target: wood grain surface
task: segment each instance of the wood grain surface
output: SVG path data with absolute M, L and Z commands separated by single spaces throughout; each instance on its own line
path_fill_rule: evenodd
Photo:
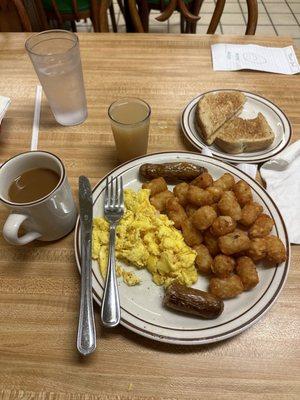
M 99 310 L 96 305 L 97 351 L 86 359 L 80 358 L 76 350 L 76 336 L 79 300 L 79 276 L 74 259 L 73 233 L 62 240 L 48 244 L 37 242 L 21 247 L 8 246 L 1 235 L 0 242 L 0 398 L 5 400 L 18 399 L 80 400 L 99 399 L 107 400 L 128 399 L 144 400 L 169 399 L 264 399 L 300 399 L 300 367 L 299 270 L 300 254 L 299 247 L 293 247 L 291 269 L 285 286 L 275 305 L 259 323 L 237 337 L 212 345 L 189 347 L 167 345 L 147 340 L 121 327 L 111 330 L 101 329 L 99 322 Z M 220 88 L 244 89 L 263 95 L 280 106 L 290 119 L 293 126 L 293 140 L 300 139 L 300 75 L 288 76 L 249 71 L 237 72 L 212 72 L 210 45 L 217 42 L 250 43 L 283 46 L 293 43 L 287 38 L 208 36 L 186 35 L 120 34 L 79 34 L 89 113 L 86 123 L 73 127 L 62 127 L 55 122 L 47 104 L 43 98 L 40 129 L 39 148 L 56 153 L 63 159 L 76 197 L 78 176 L 85 173 L 94 184 L 107 172 L 117 165 L 113 139 L 107 114 L 109 103 L 123 96 L 136 96 L 144 99 L 152 106 L 149 152 L 179 149 L 194 150 L 184 139 L 179 128 L 179 115 L 186 103 L 200 92 Z M 30 148 L 35 90 L 37 79 L 23 45 L 27 34 L 19 33 L 10 34 L 0 33 L 0 94 L 11 97 L 12 104 L 1 127 L 0 144 L 0 162 Z M 1 206 L 0 213 L 1 229 L 8 212 Z

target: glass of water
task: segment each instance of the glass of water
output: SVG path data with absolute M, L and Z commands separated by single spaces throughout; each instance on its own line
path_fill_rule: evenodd
M 76 125 L 82 123 L 87 117 L 87 108 L 79 47 L 79 41 L 77 35 L 71 32 L 62 30 L 49 30 L 32 35 L 26 42 L 25 46 L 42 86 L 56 121 L 62 125 Z

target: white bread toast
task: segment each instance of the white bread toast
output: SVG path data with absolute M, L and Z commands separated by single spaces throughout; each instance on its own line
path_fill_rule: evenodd
M 248 152 L 262 150 L 270 146 L 273 141 L 275 136 L 271 128 L 262 113 L 259 113 L 257 117 L 253 119 L 243 119 L 239 117 L 234 117 L 223 125 L 218 131 L 214 143 L 223 150 L 228 153 L 236 154 L 244 152 Z
M 246 100 L 245 96 L 242 92 L 236 91 L 222 91 L 224 92 L 209 93 L 204 95 L 198 102 L 196 110 L 196 121 L 200 129 L 201 135 L 208 145 L 212 144 L 216 136 L 216 133 L 221 126 L 239 112 L 243 106 Z

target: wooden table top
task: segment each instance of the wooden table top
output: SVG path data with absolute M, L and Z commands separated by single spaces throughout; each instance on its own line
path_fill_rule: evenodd
M 277 302 L 261 321 L 240 335 L 216 344 L 192 347 L 174 346 L 151 341 L 128 331 L 121 326 L 113 330 L 100 329 L 98 306 L 95 306 L 97 331 L 97 351 L 88 358 L 81 359 L 76 350 L 76 337 L 79 302 L 79 276 L 74 258 L 73 233 L 62 240 L 52 243 L 36 242 L 19 248 L 9 245 L 0 237 L 0 399 L 107 399 L 245 399 L 300 399 L 300 342 L 299 295 L 300 277 L 298 265 L 300 258 L 299 247 L 293 247 L 291 269 L 285 286 Z M 64 160 L 75 197 L 78 175 L 83 174 L 89 176 L 93 184 L 116 165 L 114 144 L 106 109 L 112 101 L 123 96 L 136 96 L 145 99 L 152 108 L 149 152 L 169 150 L 194 150 L 180 135 L 179 117 L 184 105 L 198 93 L 216 88 L 230 88 L 243 89 L 263 95 L 280 106 L 290 119 L 293 126 L 293 140 L 300 139 L 300 76 L 289 76 L 247 71 L 239 72 L 213 72 L 211 62 L 210 45 L 217 42 L 252 43 L 279 46 L 291 45 L 291 39 L 274 37 L 248 37 L 134 34 L 89 34 L 79 34 L 83 67 L 88 103 L 89 117 L 82 125 L 71 127 L 60 127 L 53 118 L 45 100 L 43 98 L 38 148 L 54 152 Z M 37 78 L 23 46 L 27 33 L 0 33 L 0 94 L 11 97 L 12 103 L 1 127 L 0 144 L 0 162 L 30 148 L 35 92 Z M 1 228 L 7 215 L 7 210 L 1 206 L 0 211 Z

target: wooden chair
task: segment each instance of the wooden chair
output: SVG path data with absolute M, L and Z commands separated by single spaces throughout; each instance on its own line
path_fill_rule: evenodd
M 72 30 L 76 32 L 76 25 L 75 21 L 82 19 L 90 18 L 95 32 L 105 31 L 105 32 L 109 31 L 108 26 L 108 21 L 106 24 L 107 16 L 107 10 L 109 10 L 113 31 L 117 33 L 117 26 L 113 4 L 112 0 L 107 1 L 91 0 L 71 0 L 62 2 L 61 0 L 38 0 L 42 1 L 48 19 L 56 21 L 58 27 L 62 28 L 65 21 L 70 21 Z M 100 19 L 102 20 L 102 24 L 100 23 Z
M 197 22 L 201 17 L 199 16 L 204 0 L 193 0 L 195 1 L 184 5 L 183 0 L 170 0 L 166 8 L 162 9 L 162 13 L 156 18 L 159 21 L 165 21 L 170 18 L 174 11 L 179 10 L 181 17 L 181 33 L 196 33 Z M 131 20 L 136 32 L 148 32 L 149 22 L 148 24 L 149 12 L 148 13 L 149 7 L 145 6 L 146 0 L 128 0 L 128 8 Z M 258 9 L 257 0 L 246 0 L 248 16 L 245 34 L 248 35 L 254 35 L 256 31 L 258 16 Z M 226 0 L 217 0 L 215 7 L 207 32 L 207 34 L 214 34 L 220 21 L 224 8 Z
M 30 20 L 25 8 L 22 0 L 0 0 L 0 31 L 10 32 L 19 31 L 26 31 L 31 32 L 32 28 Z

